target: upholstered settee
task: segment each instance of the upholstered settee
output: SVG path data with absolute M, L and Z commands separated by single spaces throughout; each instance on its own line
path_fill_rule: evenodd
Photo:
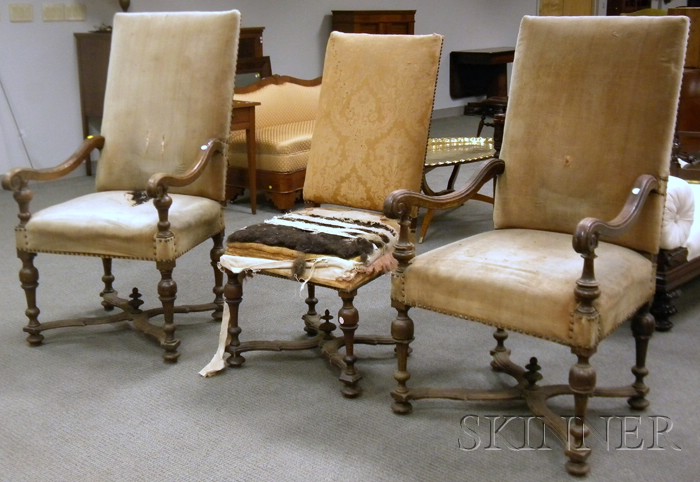
M 281 211 L 290 210 L 301 196 L 320 92 L 321 78 L 310 80 L 298 79 L 290 76 L 275 75 L 265 78 L 249 86 L 235 89 L 234 100 L 260 102 L 255 110 L 256 166 L 257 189 Z M 227 192 L 232 200 L 241 195 L 248 186 L 248 161 L 245 131 L 232 131 L 229 140 L 229 167 L 227 175 Z
M 664 213 L 661 246 L 658 260 L 655 299 L 651 308 L 656 319 L 657 331 L 668 331 L 673 327 L 670 317 L 677 312 L 674 301 L 680 294 L 679 287 L 700 275 L 700 207 L 700 183 L 686 180 L 679 177 L 669 177 L 668 192 Z M 676 172 L 679 176 L 684 173 Z

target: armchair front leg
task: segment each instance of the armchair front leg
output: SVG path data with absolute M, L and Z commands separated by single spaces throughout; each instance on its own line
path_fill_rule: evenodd
M 158 231 L 156 235 L 157 267 L 161 274 L 161 279 L 158 285 L 158 294 L 163 307 L 163 325 L 164 339 L 160 342 L 165 351 L 164 360 L 171 363 L 176 362 L 179 356 L 177 349 L 180 343 L 175 337 L 175 325 L 174 316 L 177 291 L 177 284 L 173 278 L 172 273 L 175 267 L 174 244 L 174 235 L 170 229 L 169 210 L 173 201 L 168 192 L 169 188 L 187 186 L 200 177 L 208 163 L 216 156 L 223 156 L 225 145 L 221 140 L 212 139 L 200 147 L 200 153 L 193 167 L 182 175 L 178 176 L 161 173 L 154 174 L 148 181 L 147 192 L 158 212 Z M 223 252 L 221 245 L 223 238 L 223 233 L 214 237 L 215 246 L 211 253 L 212 257 Z M 219 302 L 223 306 L 220 288 L 215 286 L 215 303 Z M 217 284 L 222 284 L 223 277 L 215 274 Z M 213 317 L 220 311 L 218 305 Z

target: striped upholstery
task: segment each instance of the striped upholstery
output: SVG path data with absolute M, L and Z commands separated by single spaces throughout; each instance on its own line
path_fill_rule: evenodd
M 297 122 L 256 128 L 256 164 L 258 169 L 276 172 L 289 172 L 306 168 L 315 120 L 305 120 Z M 229 165 L 242 168 L 247 168 L 246 133 L 240 130 L 232 132 L 229 141 Z
M 305 85 L 297 84 L 292 80 L 287 79 L 280 83 L 270 83 L 250 92 L 234 94 L 235 100 L 260 102 L 255 110 L 256 122 L 256 165 L 258 170 L 277 172 L 290 172 L 305 169 L 307 164 L 318 104 L 321 85 Z M 246 136 L 244 131 L 233 131 L 229 138 L 229 167 L 247 168 L 248 162 L 246 146 Z

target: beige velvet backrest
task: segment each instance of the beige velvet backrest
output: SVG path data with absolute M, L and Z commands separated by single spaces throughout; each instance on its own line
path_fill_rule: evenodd
M 105 147 L 98 163 L 97 190 L 144 190 L 149 177 L 156 172 L 180 174 L 191 168 L 200 152 L 200 146 L 212 138 L 226 139 L 228 135 L 240 23 L 239 11 L 219 12 L 135 13 L 115 15 L 101 133 L 105 138 Z M 189 186 L 171 191 L 223 200 L 226 165 L 225 159 L 216 159 L 199 179 Z
M 311 202 L 336 204 L 355 208 L 381 211 L 387 194 L 399 188 L 419 190 L 425 156 L 442 42 L 440 35 L 386 35 L 352 34 L 333 32 L 327 46 L 318 114 L 313 135 L 304 188 L 304 199 Z
M 522 22 L 514 61 L 501 157 L 506 162 L 506 171 L 497 184 L 494 217 L 495 228 L 517 227 L 572 233 L 578 221 L 589 215 L 609 221 L 620 211 L 638 175 L 649 174 L 662 180 L 662 195 L 653 196 L 644 213 L 643 221 L 617 244 L 652 253 L 658 250 L 665 186 L 669 171 L 669 164 L 688 25 L 685 17 L 525 17 Z

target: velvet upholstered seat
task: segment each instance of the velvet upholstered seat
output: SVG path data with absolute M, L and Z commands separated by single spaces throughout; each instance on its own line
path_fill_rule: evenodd
M 237 367 L 244 363 L 243 353 L 250 350 L 306 349 L 319 346 L 342 371 L 340 378 L 345 396 L 352 397 L 361 393 L 357 383 L 360 377 L 355 365 L 354 342 L 393 343 L 389 337 L 354 337 L 360 316 L 353 302 L 358 289 L 390 269 L 392 259 L 390 254 L 398 235 L 397 225 L 380 214 L 386 196 L 397 188 L 420 189 L 442 41 L 440 35 L 370 35 L 333 32 L 327 46 L 320 98 L 303 191 L 305 201 L 311 206 L 232 233 L 229 237 L 226 255 L 220 259 L 228 274 L 225 296 L 230 312 L 229 324 L 222 327 L 219 350 L 213 360 L 201 373 L 207 375 L 224 368 L 224 354 L 229 353 L 227 365 Z M 241 303 L 243 277 L 251 271 L 286 278 L 308 285 L 308 312 L 303 316 L 310 339 L 298 341 L 240 341 L 242 320 L 255 317 L 255 313 L 245 312 Z M 344 337 L 335 339 L 330 332 L 335 326 L 327 309 L 323 317 L 316 312 L 315 289 L 317 285 L 336 289 L 343 302 L 337 318 Z M 345 355 L 337 353 L 344 344 Z
M 42 344 L 44 330 L 58 327 L 87 325 L 132 320 L 134 327 L 158 339 L 165 351 L 164 358 L 169 362 L 177 361 L 179 340 L 175 338 L 174 312 L 210 310 L 220 318 L 223 304 L 223 275 L 215 265 L 223 251 L 224 226 L 223 209 L 226 162 L 224 140 L 228 135 L 240 19 L 239 11 L 202 13 L 197 12 L 117 14 L 114 23 L 101 135 L 88 138 L 73 156 L 57 168 L 44 170 L 16 169 L 3 176 L 3 188 L 13 190 L 20 209 L 20 223 L 15 229 L 18 256 L 22 262 L 20 278 L 28 302 L 26 331 L 30 345 Z M 101 257 L 104 269 L 102 298 L 105 309 L 120 308 L 125 312 L 105 317 L 40 322 L 36 298 L 39 273 L 32 262 L 38 253 Z M 171 276 L 177 259 L 210 237 L 215 242 L 208 263 L 214 268 L 214 302 L 180 307 L 175 306 L 177 284 Z M 90 154 L 100 149 L 95 192 L 31 213 L 28 205 L 33 195 L 27 186 L 30 181 L 53 180 L 68 174 L 84 162 L 90 162 Z M 141 311 L 141 295 L 135 288 L 127 300 L 118 297 L 113 285 L 112 262 L 114 258 L 154 262 L 161 275 L 158 292 L 162 307 Z M 161 325 L 149 323 L 149 317 L 162 314 L 163 321 Z M 66 273 L 66 278 L 73 278 L 76 273 Z
M 590 396 L 625 397 L 633 410 L 648 406 L 645 359 L 648 341 L 654 330 L 654 318 L 648 313 L 655 287 L 655 260 L 658 253 L 676 111 L 688 26 L 686 18 L 596 17 L 524 17 L 518 37 L 500 160 L 491 160 L 464 189 L 437 200 L 406 191 L 395 192 L 386 202 L 385 215 L 401 218 L 401 234 L 394 255 L 400 264 L 393 278 L 392 302 L 398 313 L 391 327 L 398 354 L 393 410 L 401 415 L 412 411 L 411 401 L 426 398 L 501 401 L 523 400 L 560 437 L 566 448 L 568 471 L 575 475 L 587 474 L 589 450 L 584 423 Z M 492 369 L 512 375 L 517 383 L 504 390 L 412 387 L 409 378 L 426 378 L 420 370 L 421 353 L 415 348 L 411 355 L 413 374 L 408 371 L 408 354 L 415 330 L 409 311 L 413 306 L 496 327 Z M 448 207 L 462 204 L 495 177 L 494 229 L 415 256 L 415 246 L 409 241 L 410 213 L 417 207 Z M 539 386 L 540 368 L 534 356 L 524 369 L 512 362 L 504 343 L 510 330 L 569 347 L 576 357 L 566 385 Z M 600 343 L 630 319 L 637 355 L 630 354 L 634 382 L 618 389 L 596 387 L 596 370 L 589 361 Z M 560 416 L 546 405 L 548 397 L 573 393 L 573 417 Z M 445 371 L 455 364 L 449 357 Z

